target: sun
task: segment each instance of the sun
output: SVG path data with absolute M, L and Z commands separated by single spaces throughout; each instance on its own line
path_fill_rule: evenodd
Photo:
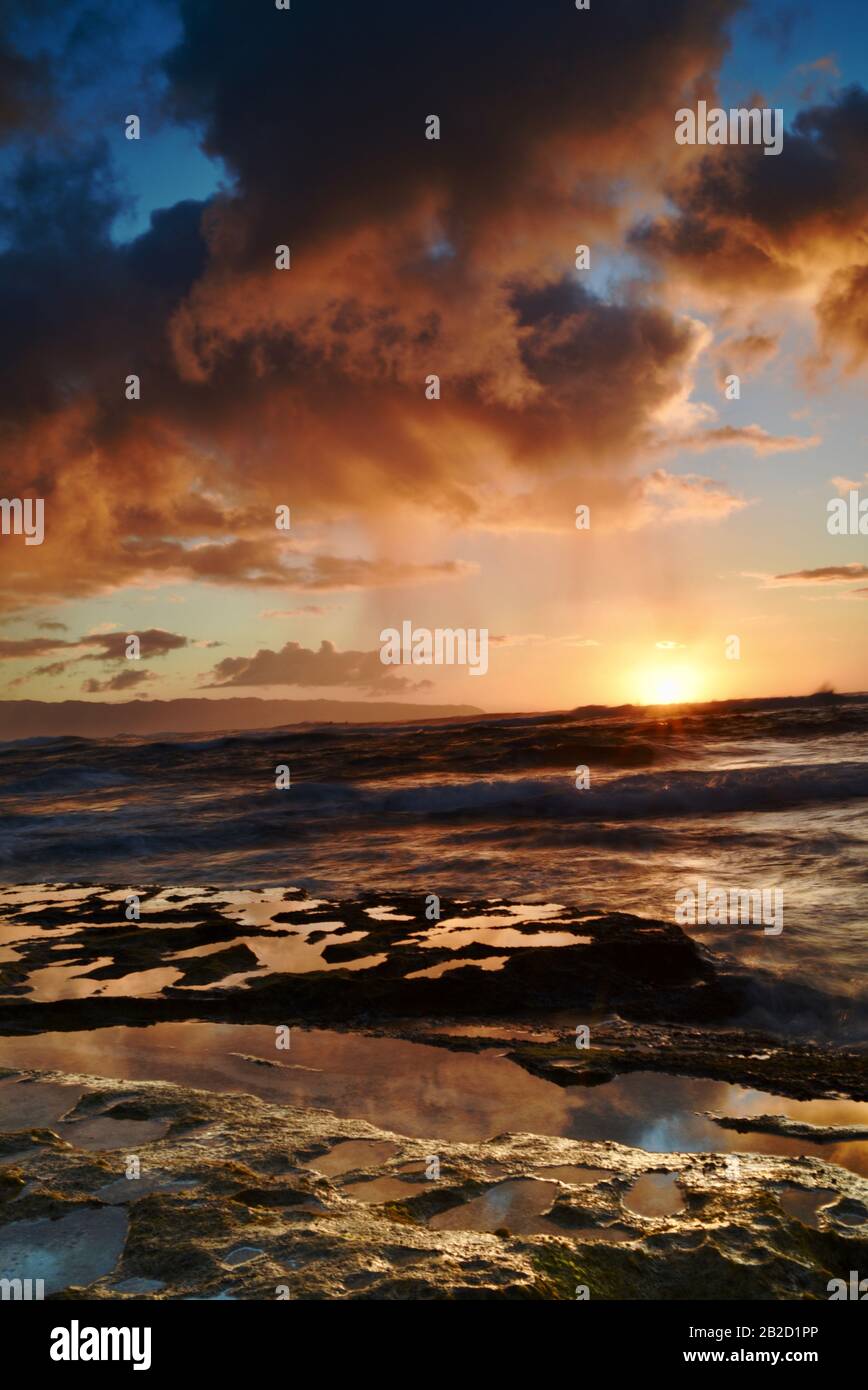
M 670 665 L 661 665 L 638 672 L 637 687 L 639 703 L 652 705 L 663 704 L 689 703 L 699 699 L 702 681 L 694 668 L 686 664 Z

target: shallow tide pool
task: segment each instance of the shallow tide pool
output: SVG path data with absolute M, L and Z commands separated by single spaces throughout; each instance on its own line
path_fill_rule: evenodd
M 868 1124 L 868 1104 L 845 1100 L 798 1101 L 727 1083 L 646 1072 L 624 1075 L 603 1086 L 563 1088 L 531 1074 L 492 1047 L 479 1052 L 455 1051 L 401 1039 L 315 1029 L 292 1029 L 289 1051 L 275 1049 L 275 1030 L 269 1026 L 182 1022 L 0 1039 L 0 1067 L 49 1069 L 134 1080 L 156 1079 L 217 1091 L 249 1092 L 278 1103 L 331 1110 L 341 1117 L 364 1119 L 381 1128 L 410 1136 L 474 1142 L 508 1131 L 537 1133 L 589 1140 L 612 1140 L 651 1152 L 758 1152 L 785 1155 L 813 1154 L 868 1176 L 868 1142 L 818 1144 L 766 1134 L 740 1134 L 723 1129 L 698 1112 L 710 1110 L 727 1115 L 779 1114 L 816 1124 Z M 32 1123 L 18 1087 L 0 1083 L 0 1129 L 23 1128 Z

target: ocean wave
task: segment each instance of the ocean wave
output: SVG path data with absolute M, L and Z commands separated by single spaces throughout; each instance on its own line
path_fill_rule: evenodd
M 819 802 L 840 801 L 868 796 L 868 762 L 849 762 L 703 771 L 683 770 L 616 778 L 580 791 L 567 779 L 488 779 L 409 787 L 377 793 L 358 792 L 358 803 L 387 815 L 440 816 L 472 816 L 555 817 L 561 820 L 619 820 L 656 817 L 674 817 L 785 809 Z
M 49 768 L 57 774 L 81 764 L 106 772 L 139 776 L 154 784 L 194 778 L 230 786 L 261 775 L 278 762 L 288 762 L 299 781 L 325 783 L 394 782 L 399 795 L 409 774 L 422 785 L 434 779 L 449 787 L 455 779 L 501 782 L 506 771 L 511 777 L 540 778 L 584 764 L 598 772 L 653 773 L 702 767 L 703 763 L 775 762 L 786 759 L 842 762 L 859 755 L 868 738 L 868 700 L 850 695 L 827 700 L 742 701 L 668 709 L 590 707 L 551 714 L 493 715 L 443 722 L 355 725 L 291 725 L 278 728 L 148 737 L 121 735 L 106 739 L 34 738 L 0 744 L 0 795 L 6 778 L 13 785 Z
M 113 811 L 91 813 L 85 797 L 76 815 L 82 831 L 107 829 L 112 816 L 167 831 L 183 839 L 214 834 L 217 829 L 245 839 L 285 835 L 288 825 L 365 818 L 383 822 L 451 818 L 512 823 L 517 821 L 610 822 L 717 816 L 722 814 L 779 811 L 868 797 L 868 761 L 712 770 L 672 770 L 612 777 L 579 791 L 570 776 L 456 779 L 399 785 L 293 780 L 290 788 L 276 793 L 271 776 L 254 787 L 248 779 L 234 783 L 230 791 L 195 780 L 181 792 L 177 784 L 140 786 L 136 780 L 116 772 L 84 767 L 66 768 L 60 783 L 52 771 L 5 786 L 6 792 L 49 792 L 56 801 L 78 793 L 116 788 L 124 793 L 123 804 Z M 38 805 L 27 819 L 46 833 L 56 824 L 56 817 Z M 13 798 L 7 808 L 22 818 Z
M 65 798 L 82 792 L 97 791 L 128 784 L 134 779 L 118 770 L 109 770 L 80 766 L 64 766 L 61 770 L 54 767 L 5 780 L 2 785 L 2 794 L 10 796 L 33 796 L 50 795 L 56 798 Z

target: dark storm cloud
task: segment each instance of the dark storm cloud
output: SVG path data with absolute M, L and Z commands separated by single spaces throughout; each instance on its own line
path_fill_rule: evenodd
M 47 120 L 52 104 L 49 86 L 40 65 L 22 55 L 6 42 L 0 39 L 0 142 L 23 129 L 39 129 Z
M 785 292 L 806 286 L 813 291 L 825 346 L 846 346 L 859 358 L 865 349 L 865 227 L 868 216 L 868 91 L 852 85 L 829 101 L 796 114 L 779 155 L 767 160 L 755 146 L 719 146 L 668 184 L 675 213 L 643 222 L 632 231 L 631 245 L 673 276 L 683 276 L 698 286 L 743 297 L 748 291 Z M 830 281 L 828 269 L 838 267 Z
M 67 131 L 62 150 L 26 159 L 0 208 L 0 293 L 9 329 L 0 353 L 0 459 L 9 491 L 46 500 L 45 545 L 0 555 L 0 604 L 84 595 L 159 576 L 321 588 L 315 565 L 289 569 L 274 537 L 274 506 L 289 501 L 310 519 L 376 518 L 397 501 L 480 525 L 491 517 L 492 478 L 521 492 L 568 469 L 592 502 L 600 470 L 623 471 L 643 443 L 659 407 L 682 397 L 698 344 L 694 327 L 636 294 L 612 301 L 573 287 L 575 243 L 618 236 L 623 181 L 652 186 L 672 156 L 672 102 L 718 65 L 736 0 L 609 3 L 582 14 L 566 3 L 477 6 L 450 0 L 429 13 L 405 4 L 298 6 L 288 12 L 212 1 L 182 4 L 183 38 L 167 62 L 172 111 L 205 126 L 207 150 L 225 161 L 235 186 L 206 204 L 185 201 L 153 215 L 149 231 L 126 247 L 111 240 L 121 203 L 106 145 L 80 146 Z M 435 112 L 444 123 L 440 142 L 424 140 L 425 117 Z M 292 245 L 293 270 L 275 271 L 274 246 Z M 442 377 L 442 400 L 424 399 L 428 373 Z M 141 400 L 124 398 L 127 375 L 140 377 Z M 119 124 L 115 163 L 128 156 Z M 325 569 L 364 563 L 332 557 Z
M 591 168 L 619 159 L 618 137 L 634 138 L 636 122 L 655 115 L 680 82 L 717 63 L 725 48 L 725 23 L 741 6 L 728 0 L 652 0 L 640 6 L 629 0 L 609 0 L 583 16 L 559 0 L 506 0 L 493 6 L 446 0 L 429 11 L 395 0 L 360 7 L 354 0 L 336 0 L 327 7 L 301 6 L 286 15 L 273 10 L 254 24 L 249 9 L 230 0 L 181 0 L 185 37 L 166 64 L 178 113 L 205 121 L 208 153 L 221 156 L 240 178 L 246 225 L 234 252 L 256 259 L 261 239 L 271 245 L 276 218 L 292 210 L 292 223 L 302 237 L 313 228 L 349 229 L 369 217 L 392 218 L 431 193 L 449 200 L 459 240 L 473 223 L 520 201 L 533 188 L 544 200 L 556 194 L 538 160 L 560 137 L 576 152 L 593 148 Z M 443 139 L 437 144 L 418 140 L 429 112 L 443 120 Z

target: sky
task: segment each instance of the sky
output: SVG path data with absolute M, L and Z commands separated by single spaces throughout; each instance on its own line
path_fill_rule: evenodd
M 865 370 L 868 359 L 868 32 L 861 0 L 749 4 L 734 0 L 594 0 L 585 12 L 565 0 L 411 6 L 297 0 L 285 11 L 266 0 L 0 3 L 0 284 L 4 324 L 0 378 L 0 495 L 44 500 L 43 544 L 0 533 L 0 698 L 49 700 L 251 696 L 471 703 L 493 711 L 866 689 L 867 536 L 828 533 L 828 502 L 868 494 Z M 382 664 L 380 632 L 403 624 L 488 631 L 489 668 Z M 702 102 L 781 109 L 783 146 L 677 144 L 676 112 Z M 290 529 L 276 528 L 277 508 L 290 508 Z

